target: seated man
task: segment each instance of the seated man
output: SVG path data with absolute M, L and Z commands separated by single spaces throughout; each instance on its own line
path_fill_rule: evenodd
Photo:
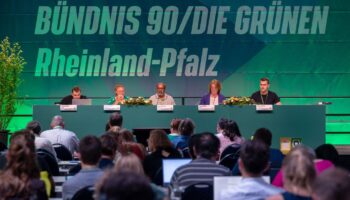
M 72 198 L 76 192 L 83 188 L 87 186 L 94 186 L 99 179 L 100 179 L 103 174 L 103 172 L 98 166 L 99 161 L 101 156 L 101 150 L 102 148 L 100 140 L 94 136 L 85 136 L 81 141 L 79 145 L 79 158 L 81 162 L 81 166 L 82 168 L 79 173 L 78 173 L 73 177 L 69 179 L 63 184 L 63 188 L 62 192 L 64 200 L 68 200 Z
M 262 176 L 264 172 L 269 166 L 268 162 L 269 160 L 269 151 L 268 146 L 260 141 L 246 141 L 241 148 L 240 157 L 238 161 L 240 170 L 243 178 L 240 183 L 236 186 L 231 189 L 228 193 L 223 195 L 221 199 L 228 199 L 247 200 L 264 199 L 268 197 L 282 192 L 282 190 L 278 188 L 271 185 L 263 180 Z
M 170 190 L 176 185 L 185 189 L 186 188 L 194 184 L 201 183 L 207 183 L 213 185 L 213 177 L 218 176 L 228 176 L 232 174 L 229 169 L 223 166 L 216 164 L 216 160 L 218 159 L 219 153 L 220 142 L 218 138 L 214 134 L 206 132 L 207 133 L 202 133 L 192 142 L 196 143 L 194 145 L 193 153 L 195 154 L 196 158 L 188 164 L 178 168 L 174 173 L 171 179 L 170 186 Z
M 58 143 L 63 145 L 70 151 L 73 156 L 74 152 L 78 150 L 79 140 L 74 132 L 64 129 L 65 128 L 63 119 L 61 116 L 57 115 L 58 116 L 54 116 L 52 120 L 50 125 L 52 129 L 48 130 L 45 131 L 40 134 L 41 137 L 46 138 L 53 144 Z
M 166 86 L 164 83 L 160 82 L 161 83 L 157 83 L 156 88 L 156 94 L 153 95 L 148 99 L 151 100 L 153 105 L 175 105 L 175 102 L 172 96 L 171 96 L 166 93 L 165 94 Z
M 72 91 L 71 95 L 65 96 L 60 102 L 60 104 L 67 105 L 68 105 L 72 104 L 72 100 L 75 99 L 87 99 L 87 97 L 83 95 L 81 95 L 81 92 L 80 87 L 76 86 L 72 88 Z
M 105 169 L 109 169 L 113 168 L 114 164 L 114 159 L 116 155 L 117 147 L 118 149 L 117 143 L 113 137 L 112 134 L 105 134 L 100 137 L 101 145 L 101 158 L 99 162 L 99 168 L 104 170 Z
M 56 161 L 58 160 L 57 157 L 56 153 L 53 147 L 51 141 L 46 138 L 40 137 L 41 127 L 40 123 L 37 121 L 33 120 L 27 124 L 26 129 L 30 131 L 35 137 L 35 145 L 36 149 L 43 149 L 47 151 L 53 155 L 55 157 Z
M 277 95 L 277 94 L 271 91 L 269 91 L 270 84 L 269 83 L 269 79 L 267 78 L 261 78 L 260 81 L 260 90 L 252 94 L 251 97 L 255 102 L 257 104 L 272 104 L 281 105 L 280 99 Z

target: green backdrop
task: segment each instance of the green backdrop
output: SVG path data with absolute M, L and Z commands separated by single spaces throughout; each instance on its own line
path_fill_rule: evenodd
M 258 89 L 259 78 L 268 77 L 271 81 L 271 89 L 281 95 L 283 104 L 292 105 L 315 104 L 320 101 L 333 102 L 327 108 L 326 141 L 335 144 L 350 144 L 350 96 L 348 86 L 350 82 L 350 42 L 349 38 L 350 2 L 346 0 L 261 1 L 253 0 L 218 1 L 200 0 L 179 1 L 171 0 L 163 1 L 159 0 L 141 1 L 129 0 L 107 1 L 87 0 L 65 1 L 31 0 L 5 0 L 0 2 L 0 39 L 9 36 L 12 41 L 18 41 L 22 46 L 27 63 L 23 75 L 23 83 L 20 89 L 20 94 L 23 99 L 9 128 L 13 130 L 23 128 L 25 123 L 32 119 L 32 105 L 50 105 L 69 93 L 73 85 L 80 85 L 84 94 L 94 99 L 93 104 L 103 104 L 109 96 L 113 95 L 113 88 L 116 83 L 124 83 L 129 96 L 150 96 L 154 91 L 154 84 L 159 81 L 167 82 L 167 91 L 175 97 L 187 97 L 186 104 L 194 104 L 199 100 L 188 97 L 199 97 L 207 92 L 207 83 L 214 78 L 223 82 L 223 94 L 227 96 L 247 96 Z M 93 57 L 84 63 L 84 55 Z M 56 59 L 48 59 L 56 53 Z M 148 63 L 150 71 L 144 70 Z M 181 50 L 186 55 L 181 58 Z

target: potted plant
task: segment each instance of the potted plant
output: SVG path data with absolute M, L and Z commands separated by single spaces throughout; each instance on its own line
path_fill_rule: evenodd
M 17 43 L 11 44 L 7 36 L 0 44 L 0 133 L 0 141 L 7 144 L 7 138 L 8 132 L 7 128 L 12 118 L 15 113 L 18 102 L 19 104 L 19 99 L 17 96 L 17 91 L 21 83 L 21 75 L 25 62 L 24 58 L 22 56 L 22 51 L 20 45 Z

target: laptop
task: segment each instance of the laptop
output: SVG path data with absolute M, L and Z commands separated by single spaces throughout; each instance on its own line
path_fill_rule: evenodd
M 166 188 L 169 185 L 173 174 L 174 174 L 175 170 L 182 166 L 191 162 L 193 160 L 189 159 L 163 159 L 163 184 Z
M 229 193 L 228 192 L 235 189 L 237 185 L 239 185 L 243 178 L 242 176 L 222 176 L 218 177 L 214 177 L 214 200 L 216 200 L 227 199 L 224 197 L 227 197 Z M 262 176 L 263 180 L 270 184 L 270 176 Z
M 90 99 L 72 99 L 72 105 L 92 105 L 92 100 Z

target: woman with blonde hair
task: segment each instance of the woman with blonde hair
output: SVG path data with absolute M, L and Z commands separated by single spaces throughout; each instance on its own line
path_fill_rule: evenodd
M 285 192 L 281 194 L 270 197 L 269 200 L 311 200 L 311 191 L 312 193 L 311 187 L 316 177 L 316 172 L 313 161 L 315 157 L 307 147 L 300 145 L 291 150 L 291 151 L 286 157 L 283 162 L 282 167 L 284 186 Z
M 200 105 L 217 105 L 222 104 L 225 99 L 225 96 L 220 93 L 222 88 L 222 86 L 220 82 L 218 80 L 214 79 L 209 83 L 208 90 L 209 88 L 209 93 L 201 98 L 200 103 Z
M 180 152 L 175 149 L 166 134 L 165 131 L 161 130 L 152 130 L 148 139 L 148 147 L 151 154 L 147 156 L 146 157 L 143 163 L 143 166 L 146 174 L 152 181 L 154 183 L 158 185 L 163 185 L 162 161 L 163 159 L 176 158 L 181 158 L 181 156 Z

